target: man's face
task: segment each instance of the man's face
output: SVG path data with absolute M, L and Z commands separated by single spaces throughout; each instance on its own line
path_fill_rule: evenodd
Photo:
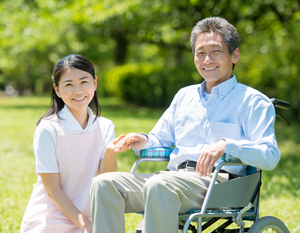
M 239 59 L 239 52 L 238 47 L 231 56 L 227 46 L 224 42 L 222 36 L 217 33 L 212 32 L 210 33 L 203 33 L 199 35 L 196 40 L 195 47 L 194 62 L 197 69 L 199 73 L 206 81 L 207 89 L 208 93 L 210 93 L 211 88 L 231 78 L 232 72 L 232 67 Z

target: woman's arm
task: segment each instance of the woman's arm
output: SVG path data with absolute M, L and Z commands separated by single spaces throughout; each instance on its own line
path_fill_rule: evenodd
M 49 197 L 62 213 L 77 226 L 85 232 L 83 233 L 92 233 L 92 224 L 91 222 L 84 214 L 80 212 L 67 196 L 62 190 L 61 187 L 61 183 L 59 173 L 40 173 L 41 178 L 45 188 Z
M 113 172 L 117 171 L 117 161 L 116 156 L 115 147 L 118 142 L 126 136 L 124 135 L 122 135 L 117 138 L 111 141 L 106 147 L 104 158 L 100 161 L 99 168 L 99 174 L 107 172 Z M 128 149 L 128 145 L 133 142 L 133 139 L 129 139 L 127 140 L 128 144 L 118 151 L 119 152 L 117 153 L 126 151 Z

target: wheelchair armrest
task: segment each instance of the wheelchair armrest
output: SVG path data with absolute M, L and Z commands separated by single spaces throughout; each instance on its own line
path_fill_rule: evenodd
M 239 159 L 226 153 L 225 152 L 221 159 L 226 162 L 231 162 L 236 163 L 234 162 L 238 163 L 242 163 L 243 162 Z M 243 165 L 245 165 L 244 163 Z
M 148 148 L 150 149 L 145 149 L 140 151 L 136 151 L 138 152 L 137 155 L 141 158 L 136 161 L 132 167 L 130 173 L 135 173 L 136 170 L 139 164 L 143 162 L 158 162 L 169 161 L 169 158 L 171 153 L 173 149 L 167 148 Z
M 248 164 L 243 163 L 240 159 L 237 158 L 226 153 L 224 153 L 223 157 L 221 159 L 225 162 L 222 166 L 238 165 L 242 165 L 247 166 L 246 169 L 246 175 L 250 175 L 255 173 L 259 171 L 261 169 L 259 169 Z
M 171 153 L 173 149 L 169 148 L 148 148 L 150 149 L 146 149 L 139 151 L 138 156 L 142 157 L 143 158 L 169 158 Z

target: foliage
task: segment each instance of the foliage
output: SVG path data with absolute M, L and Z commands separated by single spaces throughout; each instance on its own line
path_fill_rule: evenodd
M 163 95 L 162 90 L 163 83 L 158 83 L 157 79 L 163 82 L 164 80 L 159 77 L 162 68 L 158 66 L 152 65 L 149 63 L 141 63 L 137 64 L 126 64 L 122 66 L 118 66 L 112 69 L 106 73 L 106 78 L 104 84 L 109 92 L 119 97 L 128 101 L 136 102 L 138 104 L 143 104 L 148 105 L 152 103 L 156 103 L 161 107 L 162 95 Z
M 241 58 L 234 71 L 240 82 L 250 85 L 271 97 L 283 98 L 291 102 L 293 107 L 290 117 L 300 120 L 298 90 L 300 82 L 297 77 L 300 65 L 298 40 L 300 40 L 300 1 L 282 0 L 247 0 L 243 1 L 235 0 L 178 0 L 174 1 L 166 0 L 135 0 L 125 1 L 117 0 L 89 1 L 77 0 L 73 1 L 47 0 L 2 0 L 0 4 L 0 90 L 12 86 L 21 94 L 32 93 L 42 93 L 48 90 L 51 84 L 51 72 L 55 63 L 61 58 L 72 53 L 77 53 L 87 57 L 95 64 L 97 73 L 100 81 L 108 77 L 110 72 L 131 66 L 157 66 L 162 67 L 161 71 L 153 69 L 152 75 L 158 78 L 150 84 L 146 81 L 152 78 L 144 76 L 133 79 L 148 79 L 141 83 L 145 83 L 153 88 L 153 93 L 149 94 L 151 89 L 141 92 L 138 99 L 135 93 L 118 93 L 136 104 L 153 106 L 158 105 L 164 106 L 168 105 L 172 96 L 180 88 L 179 84 L 189 85 L 202 81 L 193 65 L 193 59 L 189 43 L 190 31 L 197 21 L 203 18 L 213 16 L 220 16 L 225 18 L 238 28 L 240 39 L 240 48 Z M 108 86 L 107 81 L 100 93 L 113 95 L 117 90 L 133 92 L 137 89 L 130 86 L 130 90 L 117 85 L 112 88 L 104 89 Z M 118 85 L 127 85 L 125 82 Z M 174 80 L 169 84 L 170 79 Z
M 124 100 L 143 106 L 157 107 L 169 105 L 176 92 L 182 87 L 193 84 L 200 80 L 200 76 L 196 74 L 195 80 L 192 75 L 187 75 L 185 71 L 191 68 L 187 65 L 180 65 L 176 70 L 167 68 L 149 63 L 131 63 L 122 65 L 113 68 L 106 73 L 104 81 L 105 90 L 108 95 L 117 96 Z

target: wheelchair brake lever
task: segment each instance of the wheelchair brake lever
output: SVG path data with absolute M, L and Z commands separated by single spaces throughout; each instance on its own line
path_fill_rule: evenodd
M 276 116 L 283 120 L 289 127 L 290 124 L 286 118 L 284 117 L 279 113 L 278 112 L 276 109 Z

